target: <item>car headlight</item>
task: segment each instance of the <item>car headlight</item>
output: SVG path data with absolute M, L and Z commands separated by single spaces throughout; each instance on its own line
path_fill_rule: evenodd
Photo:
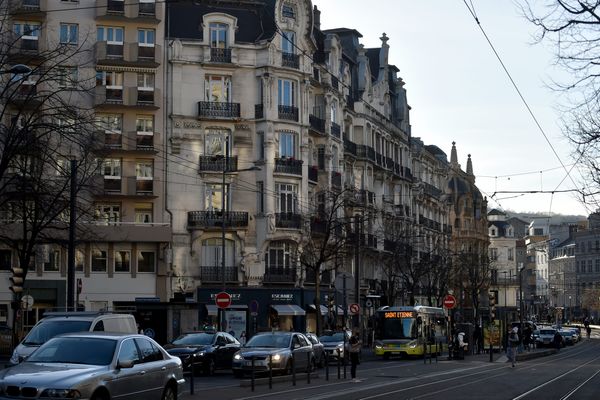
M 54 398 L 59 399 L 77 399 L 81 398 L 81 394 L 78 390 L 68 389 L 47 389 L 42 392 L 41 397 L 46 397 L 52 399 Z
M 277 362 L 281 360 L 281 356 L 280 354 L 276 354 L 272 356 L 272 360 L 274 361 L 278 361 Z
M 382 345 L 377 344 L 376 346 L 375 344 L 375 349 L 381 350 L 383 347 Z
M 243 357 L 239 354 L 235 354 L 234 357 L 235 360 L 241 360 L 242 358 Z

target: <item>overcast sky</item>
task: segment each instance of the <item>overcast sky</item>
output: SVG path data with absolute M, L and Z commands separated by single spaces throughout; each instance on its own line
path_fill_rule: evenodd
M 321 29 L 344 27 L 356 29 L 363 35 L 362 42 L 367 48 L 381 46 L 380 37 L 384 31 L 389 38 L 390 52 L 389 62 L 400 68 L 399 76 L 405 81 L 411 112 L 412 134 L 428 144 L 435 144 L 450 155 L 452 141 L 457 143 L 459 163 L 465 170 L 468 153 L 472 155 L 476 184 L 488 199 L 489 207 L 522 212 L 546 212 L 586 215 L 590 212 L 570 193 L 540 194 L 498 193 L 504 191 L 566 190 L 575 187 L 568 177 L 559 187 L 566 174 L 561 162 L 569 168 L 572 163 L 570 147 L 562 135 L 559 121 L 558 94 L 547 87 L 552 78 L 560 77 L 561 71 L 553 67 L 553 47 L 533 43 L 534 26 L 521 16 L 513 0 L 466 0 L 473 6 L 481 24 L 561 159 L 556 157 L 525 107 L 479 28 L 462 0 L 312 0 L 321 11 Z M 576 173 L 572 176 L 579 185 L 582 177 Z

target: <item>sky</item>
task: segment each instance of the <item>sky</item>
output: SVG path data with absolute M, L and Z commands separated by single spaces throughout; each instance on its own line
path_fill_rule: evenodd
M 594 208 L 590 206 L 585 207 L 572 192 L 558 193 L 575 187 L 561 163 L 569 169 L 573 163 L 572 148 L 561 132 L 558 93 L 549 88 L 549 83 L 564 76 L 564 72 L 554 66 L 554 48 L 549 44 L 534 44 L 536 28 L 522 16 L 514 0 L 466 0 L 467 4 L 472 5 L 482 26 L 542 128 L 538 128 L 463 0 L 312 0 L 321 11 L 321 29 L 327 29 L 343 27 L 357 29 L 362 35 L 361 43 L 367 48 L 380 47 L 382 33 L 386 33 L 390 47 L 389 62 L 399 68 L 398 76 L 404 80 L 411 112 L 412 137 L 421 137 L 425 144 L 437 145 L 450 157 L 452 142 L 456 142 L 459 163 L 465 170 L 467 157 L 471 154 L 477 186 L 488 199 L 488 207 L 525 213 L 536 212 L 587 216 Z M 572 173 L 574 182 L 581 186 L 581 174 Z M 546 191 L 555 193 L 522 193 L 530 191 Z M 549 140 L 559 157 L 553 153 Z

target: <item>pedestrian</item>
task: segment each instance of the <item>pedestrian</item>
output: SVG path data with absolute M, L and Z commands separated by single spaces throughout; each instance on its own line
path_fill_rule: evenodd
M 530 350 L 531 337 L 532 333 L 531 328 L 527 325 L 526 325 L 523 330 L 523 336 L 522 341 L 523 339 L 523 344 L 524 348 L 528 351 Z
M 473 335 L 474 345 L 474 349 L 478 355 L 479 354 L 480 354 L 483 348 L 483 343 L 482 330 L 481 326 L 477 325 L 476 326 Z
M 588 340 L 591 336 L 591 330 L 592 330 L 590 326 L 588 325 L 586 328 L 586 332 Z
M 349 351 L 351 364 L 351 376 L 353 382 L 358 382 L 358 379 L 356 377 L 356 371 L 357 367 L 360 363 L 359 359 L 362 343 L 359 337 L 358 331 L 355 330 L 349 340 L 350 347 Z
M 556 330 L 553 339 L 553 343 L 557 351 L 558 352 L 562 346 L 562 343 L 563 339 L 561 334 L 560 334 L 558 330 Z
M 515 367 L 516 361 L 517 347 L 518 349 L 519 344 L 518 327 L 513 327 L 508 337 L 508 357 L 512 364 L 512 367 Z

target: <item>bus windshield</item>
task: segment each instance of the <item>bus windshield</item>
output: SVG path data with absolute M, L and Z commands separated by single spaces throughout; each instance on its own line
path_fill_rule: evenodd
M 416 318 L 386 318 L 381 320 L 382 325 L 381 330 L 381 339 L 410 339 L 414 337 L 413 331 L 413 327 L 416 321 Z

